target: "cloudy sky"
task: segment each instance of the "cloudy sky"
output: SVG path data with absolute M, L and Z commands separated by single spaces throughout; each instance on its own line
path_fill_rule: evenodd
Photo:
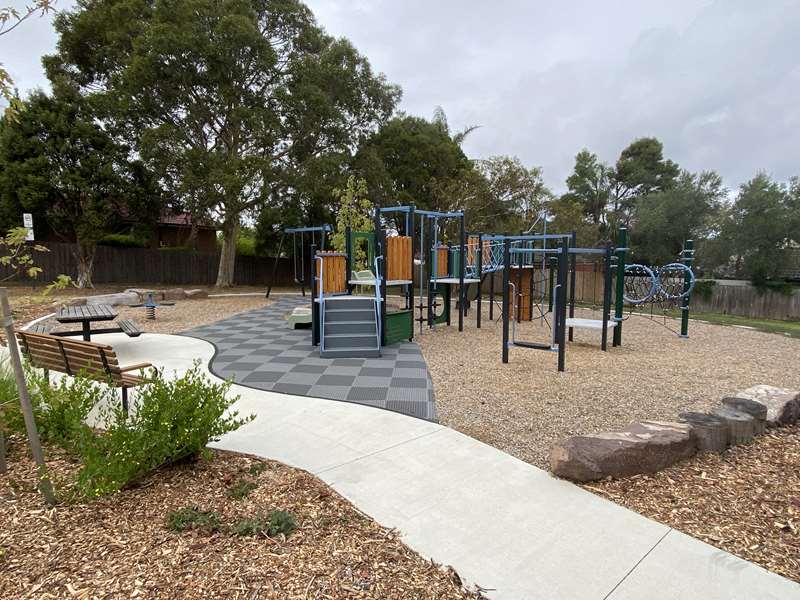
M 656 136 L 664 142 L 666 154 L 691 172 L 711 168 L 721 173 L 729 187 L 735 187 L 761 169 L 783 180 L 800 173 L 800 2 L 793 0 L 672 0 L 668 3 L 625 0 L 544 2 L 531 0 L 308 0 L 319 21 L 331 34 L 348 37 L 376 68 L 404 89 L 403 111 L 428 117 L 441 104 L 454 128 L 482 125 L 465 143 L 466 153 L 476 159 L 498 154 L 516 155 L 529 165 L 543 166 L 546 181 L 555 191 L 562 191 L 576 152 L 585 146 L 613 164 L 623 147 L 637 137 Z M 0 57 L 22 90 L 46 85 L 38 59 L 54 47 L 55 38 L 48 18 L 29 22 L 0 41 Z M 59 0 L 60 8 L 73 3 Z

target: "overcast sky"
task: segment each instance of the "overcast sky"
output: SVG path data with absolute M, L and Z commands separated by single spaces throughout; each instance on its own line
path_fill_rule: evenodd
M 525 164 L 543 166 L 546 183 L 561 192 L 577 151 L 585 146 L 611 164 L 630 141 L 641 136 L 656 136 L 664 143 L 666 155 L 688 170 L 715 169 L 731 188 L 763 169 L 782 181 L 800 172 L 800 0 L 672 0 L 668 2 L 617 1 L 449 0 L 308 0 L 319 21 L 331 34 L 348 37 L 378 70 L 403 88 L 402 110 L 430 118 L 436 105 L 444 107 L 452 128 L 481 125 L 465 142 L 465 150 L 472 159 L 507 153 L 521 158 Z M 38 59 L 54 48 L 55 38 L 49 18 L 28 22 L 0 41 L 0 56 L 22 91 L 47 84 Z M 59 0 L 58 7 L 70 7 L 72 2 Z

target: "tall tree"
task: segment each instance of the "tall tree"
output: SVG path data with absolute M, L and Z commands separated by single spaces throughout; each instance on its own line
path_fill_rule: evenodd
M 663 157 L 663 145 L 655 138 L 639 138 L 623 150 L 616 164 L 612 178 L 613 215 L 615 220 L 627 225 L 634 219 L 636 207 L 639 199 L 652 193 L 668 190 L 672 187 L 680 172 L 679 165 Z
M 737 265 L 738 272 L 758 283 L 779 279 L 788 261 L 790 248 L 798 242 L 796 224 L 800 222 L 800 211 L 796 196 L 796 181 L 789 188 L 773 180 L 766 173 L 760 173 L 741 186 L 735 202 L 723 227 L 724 237 L 732 244 L 728 251 Z
M 446 209 L 451 197 L 441 191 L 451 189 L 453 182 L 474 168 L 458 144 L 442 126 L 419 117 L 401 115 L 391 120 L 384 125 L 362 145 L 354 162 L 354 168 L 367 182 L 371 199 L 380 205 L 401 204 L 414 204 L 420 208 L 431 210 Z
M 693 174 L 683 171 L 670 189 L 649 194 L 640 198 L 637 209 L 637 221 L 632 233 L 632 242 L 635 247 L 636 261 L 654 264 L 664 264 L 677 261 L 686 239 L 704 240 L 709 238 L 713 232 L 715 217 L 720 211 L 727 193 L 720 176 L 714 172 L 705 172 L 698 174 Z
M 321 159 L 350 152 L 392 112 L 401 92 L 373 72 L 367 60 L 346 40 L 327 36 L 317 25 L 311 11 L 298 0 L 166 0 L 144 3 L 139 0 L 79 0 L 77 10 L 60 16 L 55 24 L 60 36 L 58 56 L 48 62 L 50 70 L 68 71 L 105 110 L 117 133 L 132 141 L 143 157 L 170 185 L 172 193 L 197 213 L 208 213 L 222 223 L 223 243 L 216 285 L 232 286 L 236 241 L 243 215 L 297 196 L 297 186 Z
M 572 198 L 578 201 L 583 207 L 584 212 L 591 218 L 594 225 L 598 225 L 603 221 L 610 194 L 612 170 L 605 164 L 600 161 L 597 156 L 586 149 L 582 149 L 575 157 L 575 164 L 573 172 L 566 180 L 567 187 Z
M 96 244 L 102 237 L 114 231 L 122 216 L 135 216 L 144 223 L 158 211 L 158 198 L 148 173 L 140 162 L 130 161 L 128 149 L 117 145 L 97 123 L 85 102 L 67 87 L 57 86 L 53 98 L 38 91 L 30 97 L 13 119 L 5 118 L 0 129 L 0 205 L 3 218 L 18 220 L 22 210 L 39 215 L 56 234 L 66 241 L 73 242 L 77 273 L 76 284 L 80 287 L 92 287 L 92 274 Z

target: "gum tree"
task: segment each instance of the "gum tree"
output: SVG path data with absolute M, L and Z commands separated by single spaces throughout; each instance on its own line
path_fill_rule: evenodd
M 299 193 L 293 184 L 328 155 L 352 152 L 361 140 L 392 113 L 400 91 L 373 73 L 367 60 L 346 40 L 325 35 L 306 6 L 297 0 L 79 0 L 77 10 L 58 16 L 55 27 L 60 35 L 57 56 L 46 60 L 50 73 L 65 71 L 103 111 L 113 133 L 129 141 L 161 179 L 173 198 L 197 216 L 211 216 L 222 225 L 223 243 L 216 286 L 230 286 L 233 282 L 236 242 L 243 217 L 283 202 Z

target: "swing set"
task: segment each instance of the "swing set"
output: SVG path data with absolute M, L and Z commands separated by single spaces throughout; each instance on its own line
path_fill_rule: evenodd
M 282 232 L 277 253 L 274 260 L 270 283 L 265 294 L 265 298 L 269 298 L 272 289 L 276 281 L 279 262 L 282 256 L 283 245 L 287 237 L 291 235 L 291 249 L 293 273 L 293 281 L 300 286 L 302 295 L 305 296 L 305 287 L 311 287 L 310 278 L 311 264 L 314 259 L 312 255 L 312 247 L 325 252 L 326 240 L 327 236 L 332 232 L 332 227 L 326 223 L 320 226 L 285 228 Z

